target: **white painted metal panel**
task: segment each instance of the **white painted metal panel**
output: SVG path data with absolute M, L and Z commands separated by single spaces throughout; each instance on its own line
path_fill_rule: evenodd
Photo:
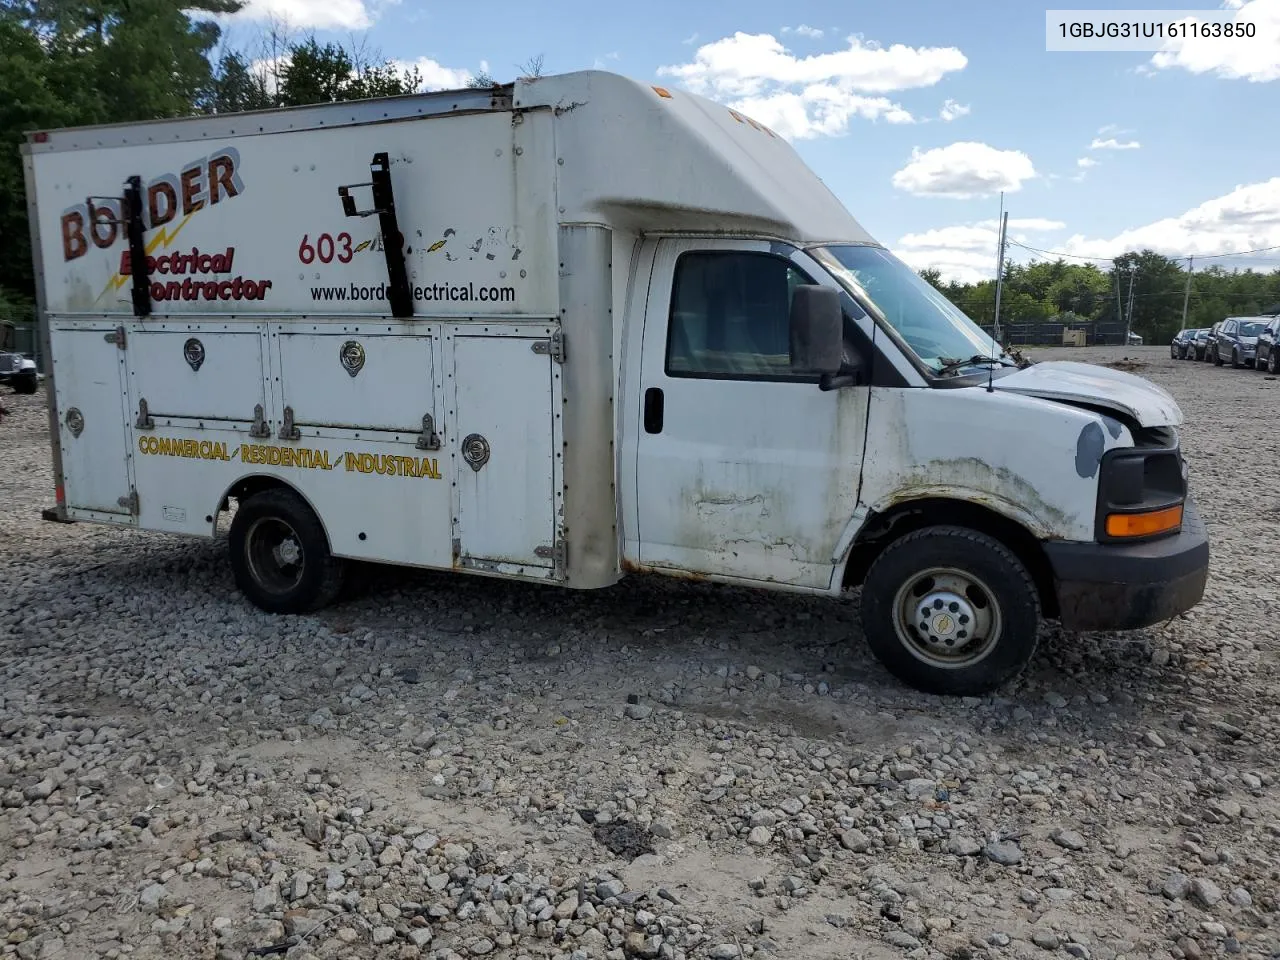
M 654 267 L 644 327 L 640 387 L 627 402 L 641 406 L 650 387 L 663 391 L 662 429 L 650 434 L 641 421 L 637 435 L 636 484 L 640 563 L 648 567 L 822 589 L 830 586 L 836 545 L 856 506 L 868 404 L 867 387 L 824 392 L 813 382 L 669 376 L 664 369 L 674 267 L 681 252 L 714 250 L 770 251 L 767 242 L 668 240 L 660 243 Z
M 420 566 L 449 568 L 452 561 L 452 516 L 447 454 L 416 449 L 413 443 L 358 435 L 352 431 L 323 431 L 294 442 L 252 438 L 234 429 L 159 428 L 138 435 L 135 471 L 141 506 L 140 525 L 147 529 L 203 535 L 212 534 L 212 518 L 227 491 L 244 476 L 277 477 L 298 491 L 313 507 L 325 527 L 333 551 L 341 556 Z
M 207 420 L 253 421 L 255 404 L 266 405 L 262 333 L 258 324 L 231 328 L 223 324 L 191 324 L 179 329 L 129 328 L 128 363 L 131 408 L 136 412 L 138 400 L 145 397 L 150 415 Z M 188 363 L 188 343 L 192 343 L 192 363 Z
M 295 424 L 386 431 L 419 432 L 425 415 L 431 413 L 439 430 L 440 418 L 436 415 L 433 389 L 435 341 L 427 328 L 415 336 L 386 334 L 387 328 L 370 325 L 345 328 L 309 325 L 302 331 L 295 325 L 279 325 L 275 334 L 279 347 L 282 406 L 292 406 Z M 353 376 L 342 360 L 348 343 L 351 357 L 359 363 Z
M 123 381 L 125 352 L 104 338 L 116 331 L 113 323 L 102 322 L 79 325 L 56 324 L 51 328 L 58 410 L 61 415 L 58 441 L 61 446 L 66 502 L 69 509 L 128 515 L 129 509 L 118 501 L 130 494 L 129 463 L 129 440 L 126 424 L 126 402 Z M 81 424 L 79 436 L 72 428 Z
M 553 545 L 556 533 L 555 458 L 553 432 L 554 408 L 551 359 L 532 350 L 534 339 L 511 336 L 452 336 L 455 415 L 450 449 L 458 492 L 458 535 L 463 559 L 544 567 L 553 566 L 552 558 L 536 556 L 535 549 Z M 464 458 L 468 438 L 474 435 L 488 443 L 488 461 L 475 471 Z
M 103 214 L 96 236 L 87 223 L 86 196 L 118 197 L 128 176 L 141 175 L 147 201 L 146 240 L 154 315 L 351 314 L 386 315 L 388 275 L 378 217 L 345 217 L 337 188 L 369 182 L 374 152 L 388 152 L 399 227 L 416 313 L 436 316 L 555 315 L 557 294 L 555 161 L 550 112 L 527 115 L 515 126 L 510 113 L 498 112 L 271 134 L 235 135 L 197 142 L 162 142 L 37 154 L 35 158 L 37 204 L 51 313 L 131 313 L 131 272 L 124 231 Z M 370 189 L 353 186 L 351 196 L 362 210 L 373 206 Z M 114 213 L 118 200 L 95 201 Z

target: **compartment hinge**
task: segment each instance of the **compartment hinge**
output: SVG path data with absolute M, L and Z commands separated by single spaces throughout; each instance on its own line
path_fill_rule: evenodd
M 416 444 L 416 449 L 431 450 L 441 450 L 441 440 L 435 428 L 432 414 L 425 414 L 422 419 L 422 430 Z
M 115 330 L 104 335 L 104 341 L 115 344 L 120 350 L 125 350 L 127 340 L 125 327 L 119 325 Z
M 545 559 L 549 558 L 553 560 L 557 574 L 563 575 L 567 568 L 567 544 L 563 539 L 559 539 L 551 546 L 538 546 L 534 552 L 536 556 Z
M 137 430 L 150 430 L 154 429 L 154 418 L 150 415 L 147 400 L 144 398 L 139 398 L 138 407 L 138 415 L 134 425 Z
M 137 516 L 140 512 L 139 499 L 136 488 L 131 488 L 130 493 L 126 496 L 119 497 L 117 502 L 119 506 L 127 509 L 130 515 Z
M 254 410 L 254 420 L 249 430 L 249 436 L 256 438 L 270 438 L 270 429 L 265 419 L 263 404 L 256 404 Z
M 294 424 L 294 413 L 291 406 L 286 406 L 283 411 L 283 417 L 282 424 L 278 433 L 279 439 L 290 440 L 297 440 L 301 438 L 301 432 Z
M 532 345 L 533 352 L 539 354 L 546 354 L 557 363 L 564 363 L 566 358 L 566 347 L 564 335 L 558 330 L 547 340 L 535 341 Z

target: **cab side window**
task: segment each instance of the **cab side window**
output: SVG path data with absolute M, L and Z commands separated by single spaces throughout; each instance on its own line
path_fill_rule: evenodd
M 667 340 L 666 372 L 669 376 L 777 380 L 810 380 L 814 377 L 793 372 L 790 357 L 790 304 L 795 287 L 813 282 L 787 260 L 765 253 L 728 251 L 684 253 L 676 262 Z

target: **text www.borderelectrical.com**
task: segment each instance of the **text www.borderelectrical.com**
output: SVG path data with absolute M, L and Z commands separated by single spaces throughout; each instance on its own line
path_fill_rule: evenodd
M 414 301 L 457 302 L 514 303 L 516 299 L 515 287 L 508 286 L 487 286 L 469 283 L 465 284 L 447 284 L 415 285 L 409 288 Z M 387 301 L 388 284 L 364 285 L 351 283 L 344 285 L 310 287 L 313 301 L 371 302 Z

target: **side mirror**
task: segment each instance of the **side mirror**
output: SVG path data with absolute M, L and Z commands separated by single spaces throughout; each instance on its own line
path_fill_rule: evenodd
M 839 292 L 831 288 L 818 285 L 804 285 L 794 288 L 790 312 L 790 358 L 793 371 L 800 373 L 815 373 L 819 375 L 821 389 L 826 390 L 853 385 L 857 382 L 858 367 L 847 362 L 844 353 L 843 315 Z

